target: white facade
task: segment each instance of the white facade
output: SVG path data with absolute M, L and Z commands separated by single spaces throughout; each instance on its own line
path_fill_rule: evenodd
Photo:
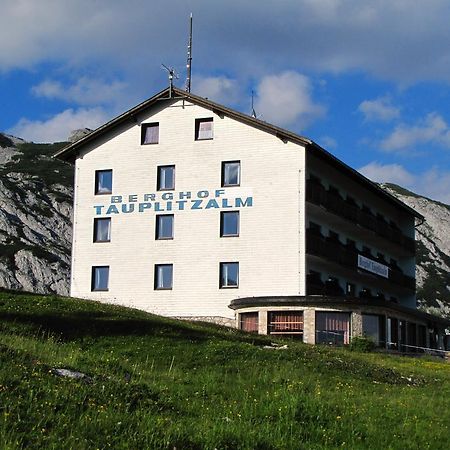
M 234 319 L 234 312 L 228 308 L 231 300 L 243 296 L 280 295 L 305 295 L 305 197 L 305 148 L 295 143 L 284 141 L 273 135 L 185 100 L 165 100 L 136 118 L 136 122 L 127 124 L 113 130 L 92 143 L 84 146 L 76 160 L 73 256 L 72 266 L 71 295 L 130 306 L 164 315 L 183 317 L 210 317 Z M 157 167 L 175 165 L 175 188 L 173 192 L 172 211 L 162 210 L 168 203 L 162 199 L 165 192 L 157 192 Z M 239 288 L 219 288 L 219 266 L 220 262 L 239 262 Z M 239 237 L 220 237 L 220 211 L 240 210 Z M 240 186 L 221 187 L 221 167 L 223 161 L 240 161 Z M 156 214 L 174 214 L 174 238 L 170 240 L 155 240 Z M 171 290 L 154 290 L 155 264 L 173 264 L 173 285 Z M 93 222 L 98 217 L 111 217 L 111 242 L 93 242 Z M 91 291 L 91 279 L 93 266 L 109 266 L 109 291 Z M 99 170 L 113 170 L 112 194 L 95 196 L 95 173 Z M 195 119 L 213 117 L 213 140 L 195 140 Z M 159 143 L 141 146 L 141 124 L 159 122 Z M 202 199 L 201 209 L 191 209 L 196 199 Z M 151 203 L 151 207 L 139 212 L 139 203 Z M 227 198 L 232 208 L 222 207 L 221 200 Z M 134 213 L 121 212 L 123 203 L 127 211 L 133 203 Z M 118 207 L 119 213 L 113 209 L 106 214 L 111 203 Z M 220 208 L 207 202 L 215 197 Z M 181 192 L 184 210 L 178 210 Z M 237 197 L 243 200 L 236 208 Z
M 426 341 L 426 325 L 434 326 L 431 318 L 418 316 L 415 307 L 415 265 L 414 238 L 415 220 L 419 215 L 309 140 L 175 88 L 160 93 L 59 152 L 56 156 L 75 163 L 74 224 L 71 287 L 71 296 L 124 305 L 167 316 L 211 320 L 253 331 L 300 336 L 310 343 L 320 342 L 334 334 L 345 344 L 352 333 L 363 334 L 367 321 L 379 325 L 379 344 L 397 347 Z M 227 236 L 222 236 L 221 215 L 234 211 L 239 213 L 238 228 Z M 239 177 L 230 183 L 224 177 L 224 166 L 240 167 Z M 236 269 L 238 263 L 238 281 L 230 274 L 231 286 L 223 285 L 220 276 Z

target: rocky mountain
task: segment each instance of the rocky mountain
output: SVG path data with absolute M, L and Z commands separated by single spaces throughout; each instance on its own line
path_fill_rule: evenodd
M 33 144 L 17 138 L 0 133 L 0 287 L 43 293 L 56 293 L 65 295 L 69 293 L 70 262 L 73 170 L 73 166 L 51 158 L 51 155 L 66 143 L 44 144 Z
M 47 293 L 69 294 L 73 169 L 71 165 L 50 157 L 66 143 L 36 144 L 0 133 L 0 287 Z M 416 210 L 427 220 L 417 228 L 417 297 L 421 308 L 430 312 L 450 317 L 450 206 L 418 195 L 392 184 L 383 184 L 382 187 Z M 79 138 L 92 130 L 84 129 L 73 132 L 70 137 L 71 141 Z
M 450 317 L 450 206 L 418 195 L 399 186 L 392 184 L 381 184 L 382 187 L 425 217 L 425 222 L 416 228 L 416 240 L 417 248 L 416 257 L 417 262 L 416 271 L 417 297 L 420 308 L 431 313 Z

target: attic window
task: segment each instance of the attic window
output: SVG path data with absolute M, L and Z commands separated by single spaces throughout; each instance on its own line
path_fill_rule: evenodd
M 143 123 L 141 126 L 141 145 L 156 144 L 160 143 L 159 142 L 159 123 Z
M 213 117 L 209 118 L 196 119 L 195 124 L 195 140 L 209 140 L 213 139 Z

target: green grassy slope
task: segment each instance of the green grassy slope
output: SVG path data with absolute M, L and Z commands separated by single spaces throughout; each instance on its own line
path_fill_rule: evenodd
M 359 354 L 340 349 L 314 347 L 288 341 L 288 350 L 271 350 L 262 348 L 270 339 L 210 325 L 187 323 L 158 317 L 135 310 L 64 298 L 0 292 L 0 441 L 2 449 L 28 448 L 35 449 L 92 449 L 96 448 L 133 449 L 161 448 L 168 449 L 245 449 L 394 448 L 447 449 L 450 436 L 450 364 L 429 359 L 421 360 L 377 354 Z M 90 382 L 58 377 L 52 372 L 53 368 L 68 368 L 80 371 L 92 378 Z

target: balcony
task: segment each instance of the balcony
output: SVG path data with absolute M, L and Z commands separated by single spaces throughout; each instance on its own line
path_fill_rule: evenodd
M 415 254 L 415 240 L 404 235 L 398 227 L 388 222 L 381 216 L 376 216 L 367 209 L 360 208 L 354 201 L 349 198 L 345 200 L 336 191 L 327 191 L 318 179 L 308 179 L 306 185 L 306 200 L 311 203 L 324 208 L 329 212 L 334 214 L 351 222 L 375 233 L 388 241 L 396 244 L 406 250 L 411 254 Z
M 387 281 L 386 278 L 382 277 L 371 272 L 367 272 L 358 267 L 358 254 L 363 254 L 363 252 L 357 250 L 355 247 L 343 244 L 338 240 L 327 237 L 325 237 L 317 231 L 307 230 L 306 235 L 306 250 L 307 254 L 317 256 L 355 271 L 365 272 L 381 280 Z M 415 278 L 405 275 L 400 268 L 395 264 L 388 264 L 383 260 L 378 260 L 382 264 L 389 266 L 389 281 L 397 285 L 410 290 L 415 290 Z M 312 289 L 318 293 L 323 292 L 324 286 L 321 286 L 318 279 L 315 283 L 310 279 Z M 366 254 L 365 256 L 375 261 L 378 259 L 371 254 Z

